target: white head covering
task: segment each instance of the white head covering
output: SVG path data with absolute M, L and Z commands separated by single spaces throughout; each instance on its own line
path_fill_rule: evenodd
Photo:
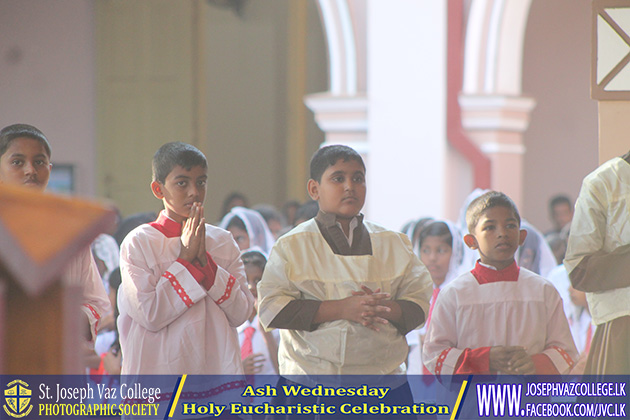
M 264 250 L 257 246 L 252 246 L 242 251 L 241 252 L 241 257 L 245 254 L 251 252 L 257 252 L 261 254 L 265 259 L 267 261 L 269 258 L 269 254 L 264 251 Z
M 465 259 L 466 249 L 468 249 L 463 240 L 463 236 L 459 228 L 452 222 L 447 220 L 442 220 L 448 227 L 453 240 L 452 247 L 452 253 L 449 265 L 449 270 L 444 280 L 443 286 L 463 273 L 471 270 L 472 268 L 467 265 Z
M 263 217 L 256 211 L 242 207 L 233 207 L 228 214 L 225 215 L 219 226 L 224 229 L 228 227 L 233 218 L 238 217 L 244 223 L 250 242 L 250 248 L 255 247 L 259 247 L 267 256 L 269 253 L 274 243 L 274 239 Z
M 546 278 L 557 264 L 553 252 L 541 232 L 525 220 L 523 219 L 521 223 L 521 228 L 527 230 L 527 236 L 524 243 L 519 249 L 516 256 L 518 265 L 536 273 Z
M 115 239 L 111 236 L 107 234 L 101 234 L 96 237 L 91 246 L 93 254 L 104 262 L 106 270 L 102 277 L 102 280 L 107 292 L 109 289 L 109 276 L 115 269 L 119 267 L 120 262 L 119 247 Z

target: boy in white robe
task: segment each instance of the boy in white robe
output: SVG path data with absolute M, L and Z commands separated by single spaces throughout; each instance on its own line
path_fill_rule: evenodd
M 121 268 L 122 281 L 118 297 L 120 314 L 118 322 L 123 359 L 122 374 L 242 374 L 242 368 L 236 327 L 245 321 L 253 309 L 254 299 L 248 289 L 238 247 L 228 232 L 205 223 L 203 215 L 203 203 L 206 191 L 207 163 L 205 156 L 195 147 L 182 143 L 166 143 L 156 153 L 153 160 L 153 180 L 151 187 L 155 196 L 163 202 L 165 208 L 154 223 L 142 225 L 130 232 L 121 245 Z
M 480 258 L 472 271 L 464 274 L 443 289 L 435 303 L 423 350 L 423 359 L 428 369 L 437 376 L 455 374 L 550 374 L 567 373 L 577 358 L 577 353 L 563 309 L 561 298 L 553 285 L 538 275 L 516 265 L 514 255 L 528 233 L 520 228 L 520 217 L 514 203 L 505 194 L 490 191 L 475 199 L 468 208 L 466 215 L 469 233 L 464 238 L 466 245 L 479 251 Z
M 46 137 L 40 130 L 33 126 L 25 124 L 15 124 L 3 128 L 0 132 L 0 182 L 35 189 L 43 192 L 47 187 L 52 167 L 50 160 L 51 156 L 51 147 Z M 69 262 L 62 274 L 63 281 L 68 285 L 77 286 L 82 290 L 83 296 L 81 309 L 87 319 L 85 335 L 87 339 L 91 341 L 96 337 L 99 320 L 111 311 L 109 300 L 90 249 L 87 247 L 77 253 L 76 257 Z
M 308 183 L 308 194 L 319 203 L 320 211 L 316 217 L 301 224 L 280 238 L 273 248 L 262 279 L 258 286 L 260 321 L 267 328 L 280 328 L 279 370 L 281 375 L 351 374 L 378 375 L 404 373 L 408 348 L 404 334 L 424 323 L 433 284 L 428 271 L 414 254 L 408 237 L 365 221 L 360 213 L 366 194 L 365 167 L 359 154 L 349 147 L 336 145 L 322 148 L 311 159 L 311 178 Z

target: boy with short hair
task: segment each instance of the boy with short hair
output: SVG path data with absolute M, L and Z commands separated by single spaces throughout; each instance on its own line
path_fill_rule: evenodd
M 0 183 L 22 186 L 43 192 L 47 187 L 52 167 L 50 160 L 51 156 L 51 147 L 45 135 L 34 126 L 26 124 L 14 124 L 0 129 Z M 70 285 L 79 286 L 83 293 L 83 303 L 81 308 L 89 323 L 89 329 L 86 333 L 89 339 L 95 339 L 100 318 L 111 311 L 110 304 L 90 249 L 86 247 L 69 263 L 62 274 L 62 279 Z
M 428 369 L 437 376 L 455 374 L 562 374 L 568 372 L 577 358 L 577 353 L 558 292 L 552 284 L 536 274 L 517 266 L 514 256 L 519 246 L 524 242 L 527 232 L 519 228 L 521 220 L 515 204 L 503 193 L 490 191 L 475 199 L 467 209 L 466 217 L 469 233 L 463 238 L 468 247 L 479 251 L 480 258 L 472 271 L 459 277 L 441 291 L 434 306 L 424 345 L 423 358 Z
M 349 147 L 336 145 L 322 148 L 315 153 L 311 161 L 311 178 L 308 182 L 308 194 L 319 203 L 320 211 L 314 219 L 308 220 L 281 237 L 273 248 L 262 279 L 258 286 L 259 314 L 262 324 L 267 328 L 280 328 L 279 370 L 281 375 L 354 374 L 375 375 L 404 373 L 408 347 L 404 335 L 423 323 L 428 310 L 432 284 L 428 271 L 414 254 L 407 236 L 363 221 L 362 209 L 366 196 L 365 167 L 359 154 Z
M 248 289 L 238 247 L 228 232 L 205 223 L 203 215 L 203 202 L 206 194 L 207 162 L 203 153 L 193 146 L 175 141 L 164 145 L 154 154 L 152 191 L 156 198 L 161 199 L 165 207 L 155 222 L 142 225 L 130 232 L 121 245 L 121 270 L 122 280 L 118 300 L 120 315 L 118 322 L 123 359 L 122 374 L 242 374 L 242 368 L 236 327 L 244 322 L 252 312 L 254 299 Z

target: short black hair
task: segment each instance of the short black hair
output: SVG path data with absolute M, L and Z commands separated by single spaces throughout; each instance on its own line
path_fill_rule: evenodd
M 230 219 L 230 221 L 226 227 L 226 231 L 233 227 L 235 227 L 244 231 L 248 233 L 248 235 L 250 234 L 247 230 L 247 228 L 244 222 L 240 217 L 236 216 L 235 216 Z
M 321 148 L 314 153 L 310 163 L 310 178 L 318 182 L 321 182 L 321 177 L 327 168 L 336 164 L 341 159 L 345 162 L 350 160 L 354 160 L 360 163 L 364 171 L 366 170 L 363 160 L 358 152 L 348 146 L 342 145 L 329 145 Z
M 453 237 L 451 232 L 447 224 L 441 221 L 435 221 L 428 224 L 424 227 L 420 233 L 419 237 L 418 242 L 419 247 L 421 247 L 424 240 L 428 237 L 432 237 L 436 236 L 443 237 L 446 243 L 452 248 L 453 246 Z
M 259 213 L 260 213 L 263 218 L 268 225 L 270 221 L 275 221 L 279 222 L 282 226 L 286 226 L 286 220 L 283 214 L 277 209 L 273 205 L 267 204 L 257 204 L 251 208 Z
M 200 166 L 207 169 L 207 161 L 205 155 L 197 148 L 189 144 L 181 142 L 171 142 L 165 144 L 158 149 L 153 158 L 152 167 L 152 171 L 153 181 L 157 181 L 163 184 L 169 174 L 175 166 L 180 166 L 188 170 L 195 166 Z
M 250 264 L 260 268 L 262 270 L 264 270 L 267 260 L 265 256 L 261 252 L 256 250 L 246 252 L 241 255 L 241 259 L 244 265 L 248 265 Z
M 0 132 L 0 157 L 4 154 L 13 140 L 17 138 L 26 137 L 40 142 L 45 149 L 49 159 L 51 156 L 51 148 L 49 143 L 42 131 L 32 125 L 24 124 L 15 124 L 4 127 Z
M 488 191 L 471 202 L 466 211 L 466 221 L 469 233 L 473 233 L 483 213 L 494 207 L 505 207 L 512 211 L 520 226 L 521 220 L 520 215 L 514 202 L 504 193 L 495 191 Z
M 319 210 L 319 202 L 312 200 L 306 202 L 299 207 L 296 213 L 294 224 L 301 220 L 302 222 L 314 218 L 318 214 Z
M 561 194 L 559 194 L 552 197 L 549 202 L 549 207 L 550 213 L 554 214 L 553 213 L 554 208 L 558 205 L 563 204 L 567 204 L 571 209 L 573 206 L 573 204 L 571 200 L 568 196 Z
M 231 202 L 235 200 L 240 200 L 244 203 L 242 207 L 248 208 L 249 206 L 247 198 L 244 194 L 234 191 L 229 194 L 224 200 L 222 206 L 221 214 L 221 218 L 228 214 L 233 206 Z

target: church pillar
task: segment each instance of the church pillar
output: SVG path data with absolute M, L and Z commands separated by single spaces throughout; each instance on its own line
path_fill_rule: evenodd
M 463 94 L 458 97 L 462 111 L 462 125 L 470 137 L 488 157 L 491 163 L 491 188 L 505 193 L 512 198 L 519 208 L 522 204 L 523 166 L 523 159 L 526 149 L 523 143 L 523 135 L 529 124 L 530 114 L 536 104 L 533 98 L 495 95 L 467 95 Z
M 529 10 L 532 0 L 472 0 L 467 25 L 465 47 L 465 57 L 463 87 L 459 100 L 462 110 L 462 123 L 468 134 L 491 161 L 491 177 L 490 188 L 504 192 L 510 196 L 520 208 L 523 204 L 523 158 L 526 150 L 523 141 L 523 134 L 529 124 L 529 117 L 535 105 L 535 100 L 522 96 L 522 71 L 523 43 Z

